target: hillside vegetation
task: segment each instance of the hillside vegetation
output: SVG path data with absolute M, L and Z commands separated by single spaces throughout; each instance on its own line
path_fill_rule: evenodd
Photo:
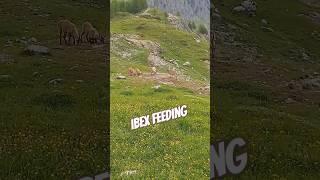
M 247 142 L 247 149 L 249 157 L 248 166 L 244 173 L 236 178 L 245 179 L 320 179 L 320 147 L 319 136 L 320 120 L 319 115 L 320 93 L 318 84 L 320 67 L 319 63 L 320 53 L 319 49 L 320 43 L 318 36 L 320 29 L 319 21 L 315 18 L 315 14 L 319 13 L 319 7 L 311 6 L 297 0 L 285 0 L 281 1 L 271 0 L 257 0 L 257 10 L 254 16 L 250 16 L 246 13 L 237 12 L 232 9 L 240 5 L 241 1 L 232 0 L 228 1 L 213 1 L 216 8 L 213 19 L 217 39 L 216 50 L 214 86 L 215 90 L 214 95 L 216 110 L 216 118 L 212 120 L 211 141 L 213 143 L 222 139 L 231 139 L 236 136 L 243 137 Z
M 209 179 L 209 93 L 208 89 L 209 79 L 209 43 L 206 39 L 197 37 L 198 35 L 177 29 L 168 22 L 166 14 L 156 9 L 149 9 L 141 13 L 136 14 L 118 13 L 111 21 L 111 141 L 111 174 L 113 179 L 175 179 L 180 178 Z M 187 117 L 135 130 L 131 130 L 130 121 L 133 117 L 138 117 L 173 108 L 181 105 L 187 105 L 188 109 Z M 127 68 L 139 68 L 143 73 L 139 76 L 130 76 Z M 157 74 L 151 76 L 151 64 L 157 64 Z M 169 68 L 175 68 L 177 75 L 173 76 L 168 73 Z

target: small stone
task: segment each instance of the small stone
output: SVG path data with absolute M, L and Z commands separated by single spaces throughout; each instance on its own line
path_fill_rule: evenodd
M 120 75 L 116 77 L 118 78 L 116 79 L 122 80 L 126 79 L 126 76 Z
M 153 86 L 152 88 L 157 90 L 161 88 L 161 85 L 155 85 L 157 86 Z
M 182 65 L 185 66 L 190 66 L 192 64 L 190 62 L 186 62 Z
M 83 83 L 85 81 L 81 80 L 76 80 L 77 83 Z
M 251 12 L 255 12 L 257 8 L 256 5 L 256 3 L 254 1 L 250 0 L 246 0 L 242 2 L 241 5 L 241 6 L 245 8 L 246 11 Z
M 59 78 L 55 79 L 51 80 L 50 79 L 49 84 L 54 85 L 55 85 L 59 84 L 63 82 L 63 79 Z
M 238 12 L 244 12 L 246 9 L 242 6 L 237 6 L 233 8 L 233 11 Z

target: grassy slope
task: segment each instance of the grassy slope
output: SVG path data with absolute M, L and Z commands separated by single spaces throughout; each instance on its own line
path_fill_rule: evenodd
M 123 42 L 118 42 L 118 46 L 121 45 L 123 49 L 136 49 L 135 56 L 130 59 L 123 59 L 115 54 L 111 55 L 111 113 L 111 156 L 112 172 L 113 178 L 120 177 L 121 172 L 130 171 L 137 171 L 130 178 L 136 179 L 155 178 L 159 179 L 178 178 L 207 179 L 209 175 L 209 145 L 209 100 L 208 96 L 200 96 L 187 89 L 162 85 L 160 89 L 156 90 L 151 88 L 158 83 L 137 78 L 130 78 L 123 81 L 115 80 L 116 74 L 120 73 L 125 74 L 129 66 L 138 67 L 148 73 L 147 61 L 148 51 L 143 49 L 138 49 Z M 194 70 L 186 68 L 186 72 L 199 81 L 208 76 L 208 70 L 199 59 L 208 57 L 208 43 L 202 42 L 199 46 L 192 37 L 193 35 L 176 30 L 163 22 L 158 20 L 141 18 L 131 16 L 117 17 L 111 21 L 111 33 L 138 34 L 144 38 L 161 43 L 162 55 L 167 59 L 174 58 L 180 60 L 180 62 L 189 61 L 194 65 Z M 130 130 L 130 119 L 137 116 L 145 115 L 175 107 L 186 103 L 188 107 L 188 117 L 136 130 Z
M 86 20 L 90 20 L 97 25 L 98 29 L 103 30 L 106 11 L 102 8 L 88 7 L 88 4 L 71 1 L 54 0 L 44 1 L 36 0 L 25 4 L 24 1 L 6 1 L 1 1 L 0 28 L 0 52 L 8 54 L 16 61 L 12 64 L 0 64 L 0 74 L 7 74 L 13 77 L 10 81 L 0 81 L 0 129 L 1 142 L 0 155 L 0 177 L 7 179 L 68 179 L 88 175 L 93 175 L 105 171 L 109 167 L 108 158 L 106 116 L 106 70 L 101 49 L 82 50 L 78 47 L 70 47 L 63 50 L 51 49 L 52 56 L 26 56 L 22 54 L 24 46 L 19 43 L 14 43 L 12 47 L 4 47 L 5 42 L 9 39 L 13 41 L 17 38 L 26 37 L 36 37 L 41 44 L 52 48 L 58 46 L 58 40 L 56 24 L 60 16 L 64 16 L 73 21 L 80 29 L 80 24 Z M 49 85 L 49 81 L 56 78 L 61 78 L 65 81 L 56 87 Z M 37 15 L 50 13 L 48 17 L 41 17 Z M 40 76 L 33 76 L 33 72 L 38 72 Z M 73 71 L 69 69 L 78 65 Z M 75 82 L 82 79 L 83 83 Z
M 251 65 L 244 71 L 234 65 L 232 71 L 238 73 L 238 77 L 242 74 L 243 78 L 235 78 L 222 70 L 217 69 L 217 77 L 215 83 L 215 91 L 217 114 L 217 119 L 212 128 L 212 139 L 230 139 L 237 136 L 247 139 L 249 158 L 248 169 L 238 178 L 243 179 L 278 179 L 282 178 L 295 179 L 320 179 L 320 153 L 319 130 L 320 126 L 319 117 L 319 99 L 311 99 L 312 103 L 297 103 L 290 105 L 280 102 L 279 98 L 286 98 L 273 87 L 277 87 L 281 81 L 275 81 L 280 78 L 275 77 L 273 82 L 267 86 L 251 79 L 260 79 L 258 74 L 248 74 L 255 71 L 249 69 Z M 250 18 L 243 15 L 232 14 L 231 9 L 240 2 L 238 0 L 224 1 L 224 7 L 219 2 L 215 2 L 226 21 L 238 25 L 244 29 L 246 33 L 240 38 L 249 45 L 256 44 L 259 52 L 264 55 L 261 59 L 262 63 L 275 69 L 287 69 L 280 75 L 286 79 L 296 78 L 309 72 L 320 71 L 318 61 L 320 56 L 319 51 L 320 42 L 311 37 L 311 33 L 315 30 L 319 31 L 319 25 L 313 24 L 310 20 L 296 15 L 311 9 L 297 1 L 285 0 L 281 1 L 271 0 L 267 1 L 257 0 L 258 6 L 257 16 Z M 297 50 L 303 48 L 310 53 L 314 63 L 306 62 L 299 60 L 290 60 L 288 53 L 289 49 Z M 273 33 L 263 32 L 260 28 L 263 17 L 269 22 L 274 31 Z M 245 79 L 249 76 L 254 77 Z

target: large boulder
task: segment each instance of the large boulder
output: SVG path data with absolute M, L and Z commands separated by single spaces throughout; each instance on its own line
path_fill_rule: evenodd
M 252 0 L 246 0 L 244 1 L 240 4 L 240 5 L 233 8 L 233 11 L 236 12 L 245 12 L 250 15 L 254 15 L 257 9 L 257 7 L 256 3 Z
M 46 46 L 34 45 L 29 45 L 25 48 L 24 52 L 29 55 L 50 55 L 49 48 L 45 47 Z
M 241 5 L 243 7 L 247 10 L 245 11 L 252 12 L 256 12 L 257 9 L 256 4 L 254 1 L 250 0 L 246 0 L 242 2 Z

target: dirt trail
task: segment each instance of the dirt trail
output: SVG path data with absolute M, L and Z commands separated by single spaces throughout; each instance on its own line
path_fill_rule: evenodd
M 161 84 L 169 85 L 191 89 L 193 91 L 202 94 L 209 94 L 210 87 L 206 84 L 192 81 L 190 77 L 184 74 L 182 69 L 176 64 L 172 62 L 167 61 L 161 57 L 161 47 L 159 43 L 148 40 L 142 39 L 139 35 L 117 34 L 113 34 L 111 38 L 113 42 L 118 40 L 121 38 L 125 39 L 129 44 L 142 48 L 149 50 L 148 61 L 148 65 L 151 69 L 151 67 L 155 67 L 158 69 L 167 69 L 168 72 L 157 72 L 155 75 L 150 72 L 144 73 L 139 77 L 146 79 L 155 81 Z M 126 52 L 122 52 L 122 56 L 129 54 Z

